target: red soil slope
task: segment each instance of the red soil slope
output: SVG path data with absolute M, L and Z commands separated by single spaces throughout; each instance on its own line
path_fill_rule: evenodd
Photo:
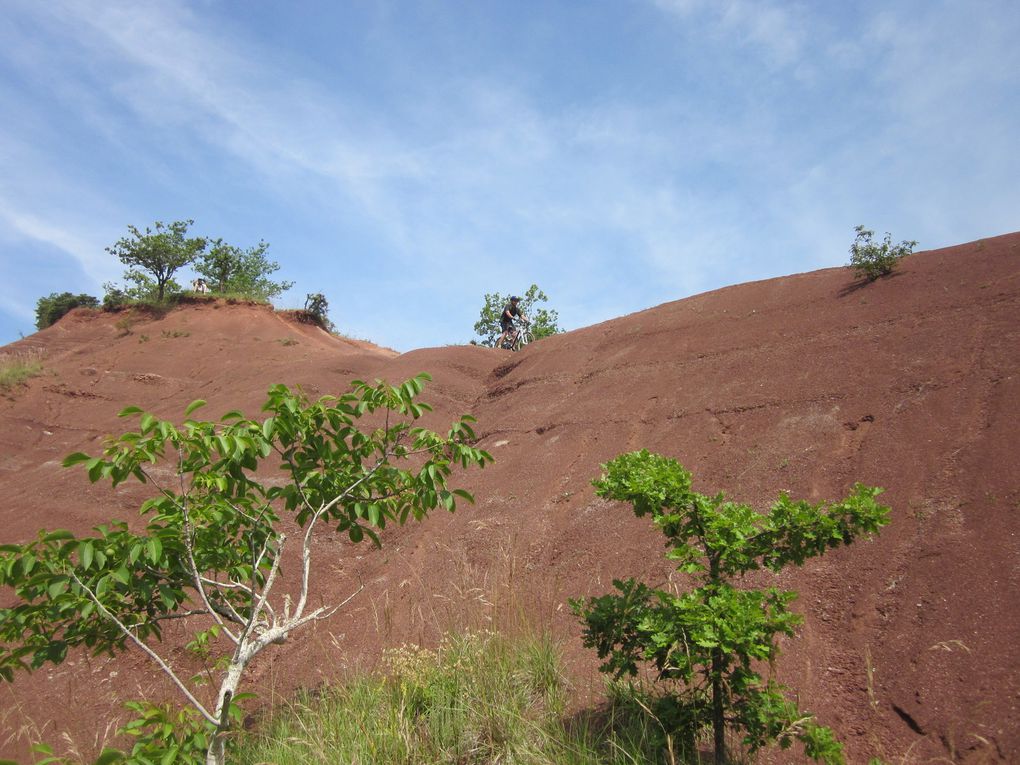
M 670 573 L 659 538 L 625 507 L 595 499 L 590 484 L 601 463 L 626 450 L 647 448 L 675 456 L 694 472 L 696 489 L 765 505 L 783 490 L 813 500 L 842 497 L 856 480 L 885 487 L 893 521 L 880 535 L 773 578 L 796 591 L 805 622 L 797 639 L 785 643 L 779 678 L 798 690 L 801 704 L 837 730 L 853 763 L 877 756 L 892 762 L 1020 762 L 1020 466 L 1016 445 L 1020 407 L 1020 233 L 911 256 L 892 277 L 860 286 L 846 269 L 832 269 L 722 289 L 542 341 L 517 355 L 476 347 L 427 349 L 397 356 L 368 344 L 344 341 L 261 308 L 219 305 L 187 306 L 159 320 L 78 312 L 3 351 L 41 349 L 46 371 L 0 403 L 0 541 L 27 540 L 39 527 L 85 529 L 108 518 L 133 518 L 141 493 L 90 485 L 80 471 L 60 469 L 59 459 L 75 450 L 98 452 L 104 434 L 125 429 L 114 413 L 129 403 L 177 419 L 190 399 L 207 398 L 209 415 L 237 407 L 254 414 L 271 383 L 299 384 L 312 395 L 336 392 L 355 376 L 396 381 L 426 369 L 436 378 L 423 396 L 437 409 L 430 424 L 438 427 L 465 411 L 479 418 L 480 443 L 497 458 L 493 466 L 461 480 L 479 503 L 414 527 L 387 530 L 381 552 L 335 540 L 317 550 L 329 575 L 320 592 L 327 599 L 366 583 L 366 591 L 346 610 L 256 667 L 263 696 L 342 677 L 349 666 L 373 661 L 382 646 L 435 638 L 437 631 L 470 620 L 481 625 L 518 607 L 568 641 L 569 664 L 583 677 L 593 667 L 564 602 L 568 597 L 606 592 L 613 578 L 635 575 L 660 584 Z M 173 695 L 140 655 L 116 663 L 82 657 L 0 689 L 0 756 L 24 756 L 29 737 L 59 743 L 63 732 L 83 754 L 99 746 L 120 701 L 144 693 Z

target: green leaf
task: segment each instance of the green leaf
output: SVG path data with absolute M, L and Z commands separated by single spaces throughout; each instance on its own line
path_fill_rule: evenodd
M 92 542 L 88 541 L 84 541 L 79 546 L 79 553 L 82 569 L 87 570 L 91 566 L 94 556 L 94 548 Z
M 43 537 L 43 542 L 48 542 L 71 539 L 74 539 L 74 535 L 68 530 L 59 529 L 48 533 Z
M 148 539 L 146 546 L 147 555 L 150 561 L 154 564 L 158 563 L 162 556 L 162 543 L 158 537 L 153 536 Z
M 184 412 L 184 416 L 187 417 L 191 415 L 194 411 L 201 407 L 206 405 L 206 401 L 202 399 L 196 399 L 189 404 L 186 408 Z
M 34 568 L 37 561 L 36 557 L 31 553 L 25 553 L 20 560 L 20 565 L 23 575 L 28 576 Z
M 76 452 L 65 457 L 62 463 L 62 467 L 69 467 L 87 461 L 92 458 L 90 456 L 81 452 Z
M 381 511 L 377 504 L 370 504 L 367 509 L 367 520 L 373 525 L 378 526 L 380 521 Z
M 128 406 L 120 411 L 117 416 L 120 417 L 125 417 L 140 413 L 144 410 L 136 406 Z
M 67 577 L 58 577 L 51 582 L 47 589 L 48 594 L 51 599 L 55 598 L 59 595 L 66 591 L 68 582 L 69 581 Z
M 223 457 L 230 457 L 233 451 L 233 445 L 234 447 L 233 439 L 227 436 L 221 436 L 216 437 L 217 448 Z
M 86 464 L 89 480 L 94 483 L 101 477 L 103 469 L 103 461 L 99 458 L 91 458 Z
M 100 756 L 94 761 L 93 765 L 113 765 L 116 763 L 121 763 L 126 760 L 126 756 L 123 752 L 110 748 L 104 748 Z

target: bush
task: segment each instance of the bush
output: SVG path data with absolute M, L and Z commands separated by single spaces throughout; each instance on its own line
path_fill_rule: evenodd
M 540 290 L 536 284 L 532 284 L 522 297 L 518 307 L 529 320 L 533 339 L 537 340 L 562 331 L 558 325 L 558 311 L 539 307 L 535 304 L 548 301 L 548 297 Z M 491 293 L 484 296 L 484 303 L 479 320 L 474 326 L 475 333 L 481 337 L 481 344 L 494 348 L 496 341 L 502 333 L 500 321 L 504 308 L 510 303 L 510 294 Z
M 331 333 L 335 331 L 336 327 L 328 316 L 329 307 L 327 298 L 321 293 L 310 293 L 306 297 L 304 310 L 315 319 L 318 324 L 324 329 Z
M 852 268 L 861 277 L 871 281 L 892 272 L 900 259 L 912 254 L 917 241 L 904 241 L 893 247 L 891 243 L 891 235 L 887 232 L 881 245 L 873 241 L 874 232 L 861 225 L 855 226 L 856 238 L 850 249 L 851 258 L 848 267 Z
M 81 294 L 75 295 L 68 292 L 52 293 L 48 296 L 39 298 L 36 309 L 36 327 L 40 330 L 52 325 L 72 309 L 78 307 L 96 308 L 99 304 L 98 299 L 88 294 Z
M 209 242 L 209 250 L 203 253 L 194 268 L 197 273 L 205 279 L 215 292 L 226 295 L 232 293 L 247 299 L 266 302 L 291 288 L 294 283 L 289 281 L 275 282 L 267 278 L 281 267 L 266 257 L 269 244 L 262 240 L 257 246 L 246 249 L 227 244 L 221 238 Z

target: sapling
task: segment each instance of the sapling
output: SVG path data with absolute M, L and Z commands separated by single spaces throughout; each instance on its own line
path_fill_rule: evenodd
M 746 504 L 727 501 L 722 493 L 710 497 L 692 491 L 691 474 L 673 459 L 644 451 L 621 455 L 603 466 L 603 475 L 594 482 L 598 496 L 631 503 L 637 517 L 648 515 L 666 538 L 667 558 L 677 562 L 677 569 L 691 576 L 694 588 L 682 593 L 652 588 L 634 579 L 613 581 L 618 593 L 571 601 L 584 626 L 583 643 L 598 652 L 602 670 L 618 677 L 636 675 L 642 665 L 651 664 L 666 690 L 656 702 L 656 715 L 667 729 L 672 748 L 694 756 L 698 734 L 711 727 L 716 764 L 727 762 L 726 730 L 731 727 L 743 733 L 743 744 L 752 752 L 774 741 L 784 748 L 799 740 L 808 756 L 831 765 L 843 762 L 842 748 L 830 730 L 819 725 L 784 695 L 785 687 L 759 673 L 778 656 L 777 635 L 792 635 L 802 618 L 788 608 L 797 594 L 772 587 L 758 589 L 735 586 L 744 574 L 761 568 L 777 571 L 874 532 L 888 522 L 889 509 L 875 502 L 881 490 L 858 484 L 842 502 L 811 504 L 781 495 L 768 511 L 761 514 Z
M 189 418 L 204 401 L 191 403 L 180 426 L 129 406 L 120 416 L 138 418 L 137 429 L 109 441 L 102 456 L 71 454 L 63 464 L 84 466 L 91 481 L 110 480 L 114 486 L 132 478 L 153 487 L 155 493 L 141 505 L 145 529 L 115 521 L 96 527 L 94 536 L 78 537 L 67 531 L 40 532 L 34 542 L 0 545 L 0 586 L 12 589 L 17 602 L 0 610 L 0 677 L 11 680 L 16 670 L 63 662 L 72 648 L 116 655 L 133 645 L 172 680 L 195 713 L 186 716 L 206 746 L 206 763 L 225 763 L 227 742 L 246 669 L 263 651 L 282 644 L 304 626 L 331 617 L 360 590 L 322 603 L 313 593 L 312 579 L 323 563 L 314 559 L 316 537 L 336 530 L 358 543 L 366 537 L 379 544 L 378 529 L 422 517 L 439 507 L 453 512 L 458 498 L 472 500 L 468 492 L 446 486 L 453 469 L 484 466 L 492 457 L 473 446 L 472 417 L 460 417 L 443 436 L 414 424 L 430 407 L 416 400 L 429 376 L 421 374 L 396 387 L 355 381 L 350 392 L 313 401 L 278 384 L 270 389 L 261 421 L 230 411 L 215 422 Z M 192 629 L 192 646 L 208 652 L 222 650 L 210 689 L 182 676 L 161 644 L 163 626 L 171 619 Z M 164 743 L 169 763 L 182 751 L 165 710 L 143 704 L 133 733 L 148 753 Z M 294 574 L 285 581 L 280 572 L 285 555 Z M 272 476 L 259 467 L 279 468 Z
M 892 245 L 891 234 L 887 232 L 881 245 L 873 241 L 874 232 L 859 224 L 855 229 L 856 237 L 850 248 L 850 267 L 861 277 L 871 281 L 891 273 L 901 259 L 911 254 L 917 245 L 917 241 L 903 241 L 897 245 Z

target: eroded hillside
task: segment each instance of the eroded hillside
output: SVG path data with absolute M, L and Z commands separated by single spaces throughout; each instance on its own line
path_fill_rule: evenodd
M 321 596 L 348 592 L 361 580 L 367 590 L 343 613 L 257 667 L 263 695 L 335 680 L 351 666 L 373 662 L 384 645 L 434 640 L 438 631 L 468 620 L 500 619 L 519 605 L 566 640 L 578 677 L 591 677 L 591 665 L 565 604 L 567 597 L 605 592 L 613 578 L 634 575 L 659 583 L 669 574 L 658 537 L 624 507 L 596 500 L 590 485 L 601 463 L 623 451 L 645 447 L 676 457 L 694 472 L 696 490 L 767 504 L 781 491 L 813 500 L 842 497 L 856 480 L 885 487 L 893 521 L 878 538 L 837 551 L 778 577 L 780 585 L 797 589 L 805 624 L 780 661 L 780 679 L 799 690 L 802 704 L 838 732 L 853 763 L 879 756 L 891 762 L 1008 762 L 1020 760 L 1020 469 L 1016 444 L 1020 407 L 1020 233 L 911 256 L 892 277 L 861 286 L 847 269 L 833 269 L 726 288 L 544 340 L 517 355 L 468 345 L 398 354 L 331 336 L 261 308 L 218 304 L 184 307 L 160 319 L 79 312 L 5 350 L 34 348 L 44 355 L 45 372 L 0 402 L 0 542 L 26 540 L 41 526 L 84 530 L 109 518 L 134 516 L 140 492 L 90 485 L 80 472 L 58 467 L 64 454 L 99 450 L 104 435 L 124 428 L 115 413 L 130 403 L 173 418 L 195 397 L 210 401 L 209 413 L 236 408 L 255 414 L 270 383 L 300 385 L 313 396 L 340 391 L 352 378 L 399 380 L 424 370 L 435 378 L 423 397 L 436 407 L 429 423 L 438 427 L 465 411 L 477 416 L 480 443 L 497 461 L 464 481 L 478 504 L 418 526 L 387 530 L 381 552 L 343 542 L 320 551 L 330 571 Z M 120 701 L 145 693 L 172 694 L 140 655 L 123 662 L 81 658 L 2 688 L 0 756 L 24 756 L 26 737 L 14 735 L 31 721 L 54 743 L 65 730 L 83 752 L 92 747 Z M 581 680 L 579 694 L 598 688 L 598 680 Z

